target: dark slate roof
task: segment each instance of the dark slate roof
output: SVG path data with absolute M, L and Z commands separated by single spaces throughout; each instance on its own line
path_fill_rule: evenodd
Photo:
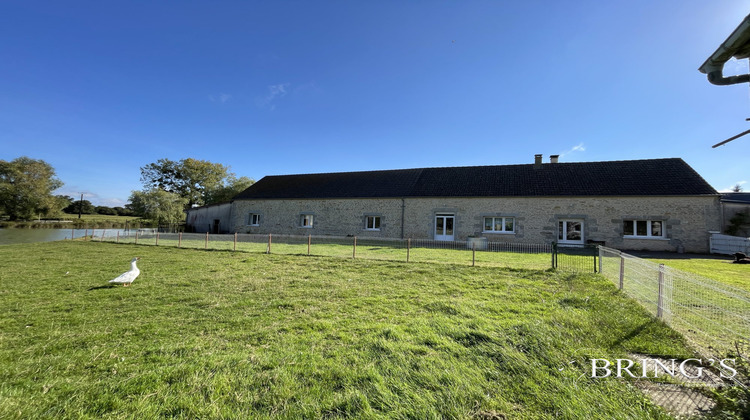
M 750 204 L 750 193 L 738 192 L 740 193 L 721 193 L 721 201 L 726 202 L 746 204 Z
M 428 168 L 376 171 L 266 176 L 238 195 L 234 199 L 351 198 L 405 197 L 518 197 L 541 196 L 636 196 L 719 195 L 697 172 L 680 158 L 568 163 L 545 163 L 538 167 L 533 164 L 489 166 Z

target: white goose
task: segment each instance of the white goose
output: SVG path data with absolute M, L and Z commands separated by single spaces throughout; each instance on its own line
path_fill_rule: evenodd
M 140 271 L 135 263 L 141 258 L 136 257 L 131 260 L 131 266 L 130 270 L 122 274 L 116 278 L 108 282 L 110 283 L 123 284 L 124 287 L 128 286 L 140 275 Z

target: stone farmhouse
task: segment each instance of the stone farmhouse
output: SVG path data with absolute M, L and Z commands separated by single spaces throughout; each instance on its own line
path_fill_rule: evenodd
M 494 242 L 525 243 L 557 243 L 574 246 L 589 243 L 602 243 L 618 249 L 690 252 L 709 252 L 709 231 L 721 230 L 720 194 L 680 158 L 595 162 L 559 163 L 556 155 L 547 163 L 542 163 L 542 155 L 536 155 L 534 164 L 430 168 L 336 173 L 266 176 L 234 198 L 222 219 L 207 223 L 228 232 L 269 234 L 356 236 L 382 238 L 418 238 L 442 241 L 464 241 L 471 237 L 482 237 Z

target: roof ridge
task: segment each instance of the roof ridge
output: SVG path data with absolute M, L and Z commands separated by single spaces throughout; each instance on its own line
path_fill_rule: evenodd
M 513 167 L 529 166 L 533 166 L 535 163 L 513 163 L 509 164 L 481 165 L 438 166 L 433 166 L 410 168 L 380 169 L 367 170 L 347 171 L 318 172 L 287 174 L 266 175 L 265 177 L 307 176 L 314 175 L 327 175 L 350 174 L 375 173 L 405 171 L 422 171 L 426 169 L 452 169 L 475 168 Z M 657 161 L 678 160 L 683 161 L 683 159 L 678 157 L 672 157 L 670 158 L 657 158 L 635 159 L 609 160 L 570 162 L 559 162 L 555 163 L 543 162 L 542 165 L 561 165 L 584 164 L 611 163 L 643 162 L 652 161 Z

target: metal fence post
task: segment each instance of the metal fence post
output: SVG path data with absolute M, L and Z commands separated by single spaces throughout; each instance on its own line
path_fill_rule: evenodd
M 658 283 L 658 288 L 657 311 L 657 318 L 662 319 L 663 317 L 663 306 L 664 272 L 664 264 L 659 264 Z
M 620 252 L 620 263 L 619 284 L 619 289 L 622 290 L 624 289 L 624 285 L 625 265 L 625 259 Z
M 411 238 L 408 238 L 407 241 L 407 260 L 405 261 L 409 262 L 410 260 L 410 252 Z
M 234 238 L 233 251 L 236 251 L 237 245 L 237 232 L 234 233 Z
M 472 267 L 476 266 L 475 265 L 475 258 L 476 248 L 476 244 L 473 240 L 472 242 Z
M 207 249 L 208 245 L 209 233 L 207 230 L 205 237 L 205 240 L 204 249 Z
M 555 242 L 552 243 L 551 262 L 551 268 L 555 269 L 557 266 L 556 262 L 557 256 L 557 243 Z
M 593 272 L 596 273 L 597 273 L 597 256 L 598 255 L 594 254 L 593 259 L 593 264 L 594 264 L 593 268 Z
M 601 246 L 597 246 L 598 255 L 599 261 L 598 263 L 599 267 L 599 273 L 602 273 L 602 254 L 603 252 Z
M 307 255 L 310 256 L 311 254 L 311 234 L 308 235 L 307 250 Z

